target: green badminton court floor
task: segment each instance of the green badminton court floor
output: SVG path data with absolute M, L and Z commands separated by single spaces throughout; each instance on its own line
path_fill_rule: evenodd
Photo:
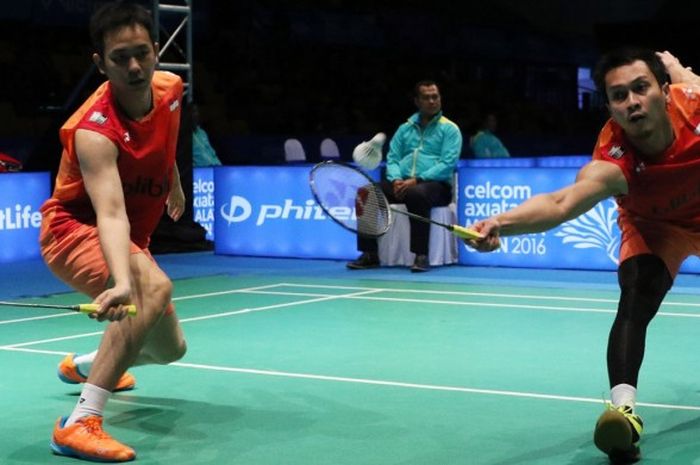
M 604 464 L 608 461 L 592 445 L 592 428 L 608 394 L 604 351 L 617 300 L 616 290 L 591 286 L 525 286 L 509 281 L 489 284 L 389 279 L 367 273 L 314 277 L 296 273 L 248 274 L 244 272 L 175 280 L 175 301 L 190 349 L 180 363 L 133 368 L 138 384 L 134 391 L 113 395 L 104 414 L 107 431 L 136 449 L 139 464 L 352 465 L 419 465 Z M 6 307 L 0 315 L 0 388 L 4 420 L 0 436 L 0 464 L 78 464 L 74 459 L 50 455 L 48 444 L 55 419 L 72 411 L 80 387 L 63 384 L 55 377 L 56 365 L 66 353 L 90 351 L 97 346 L 103 325 L 78 314 Z M 645 464 L 700 464 L 700 300 L 697 295 L 673 292 L 649 331 L 646 360 L 641 373 L 638 410 L 647 425 L 642 444 Z M 75 293 L 60 293 L 21 301 L 53 303 L 77 303 L 83 300 Z

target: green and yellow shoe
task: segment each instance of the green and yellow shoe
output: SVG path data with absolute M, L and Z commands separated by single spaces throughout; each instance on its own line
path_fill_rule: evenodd
M 612 463 L 617 464 L 634 463 L 641 458 L 640 449 L 638 445 L 643 428 L 643 421 L 639 416 L 633 413 L 632 407 L 628 406 L 615 407 L 608 402 L 605 412 L 599 418 L 596 424 L 594 434 L 594 442 L 597 448 L 608 455 Z

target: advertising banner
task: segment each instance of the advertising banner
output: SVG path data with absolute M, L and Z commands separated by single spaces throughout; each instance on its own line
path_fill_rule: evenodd
M 281 257 L 349 259 L 357 257 L 356 235 L 344 229 L 329 218 L 315 202 L 309 187 L 308 178 L 311 165 L 272 166 L 244 166 L 217 167 L 214 171 L 215 197 L 215 219 L 214 223 L 215 253 L 222 254 Z
M 214 167 L 197 167 L 193 169 L 193 217 L 194 221 L 200 224 L 207 232 L 205 238 L 214 242 Z
M 617 269 L 620 235 L 616 222 L 617 214 L 615 201 L 611 199 L 601 202 L 587 213 L 552 230 L 542 233 L 502 237 L 500 250 L 486 254 L 476 252 L 461 243 L 458 263 L 469 265 L 504 266 L 512 267 L 611 270 Z M 460 224 L 469 224 L 510 209 L 537 194 L 555 191 L 574 181 L 578 168 L 462 168 L 459 173 L 458 218 Z
M 40 256 L 38 240 L 41 221 L 40 207 L 50 194 L 50 174 L 46 172 L 38 172 L 36 173 L 6 173 L 0 174 L 0 226 L 0 263 L 5 263 L 27 259 L 36 258 Z

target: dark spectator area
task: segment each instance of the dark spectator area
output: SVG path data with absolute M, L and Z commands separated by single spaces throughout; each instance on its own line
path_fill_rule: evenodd
M 630 38 L 635 44 L 670 50 L 690 66 L 698 57 L 690 48 L 690 26 L 682 24 L 683 18 L 696 18 L 700 6 L 684 3 L 682 18 L 673 12 L 682 6 L 672 1 L 626 2 L 521 2 L 501 0 L 484 3 L 439 1 L 433 2 L 310 1 L 194 0 L 193 5 L 194 47 L 193 96 L 199 107 L 202 121 L 223 164 L 271 164 L 284 162 L 283 141 L 291 136 L 302 141 L 310 162 L 319 160 L 319 142 L 328 136 L 338 143 L 342 159 L 350 159 L 353 146 L 380 131 L 390 134 L 413 108 L 411 93 L 414 82 L 430 78 L 441 84 L 445 113 L 459 125 L 466 139 L 477 127 L 484 113 L 496 112 L 499 122 L 499 135 L 514 157 L 589 153 L 606 115 L 605 107 L 583 74 L 593 66 L 600 52 Z M 18 2 L 4 0 L 0 2 L 0 67 L 6 71 L 0 74 L 0 150 L 23 161 L 27 170 L 53 169 L 59 157 L 58 126 L 102 80 L 91 64 L 89 39 L 85 25 L 92 10 L 102 2 L 66 2 L 41 0 Z M 464 144 L 463 158 L 471 157 L 469 144 Z

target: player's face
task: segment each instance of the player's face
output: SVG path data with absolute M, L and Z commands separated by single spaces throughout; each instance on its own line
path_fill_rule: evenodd
M 441 99 L 439 91 L 436 85 L 432 85 L 428 86 L 419 86 L 418 96 L 414 99 L 420 113 L 425 116 L 432 117 L 441 110 Z
M 104 39 L 104 56 L 100 58 L 97 54 L 93 57 L 98 65 L 101 72 L 107 76 L 111 83 L 114 92 L 128 95 L 134 93 L 142 93 L 149 89 L 157 61 L 158 45 L 152 43 L 148 32 L 142 25 L 135 25 L 122 27 L 106 33 Z
M 666 108 L 668 85 L 661 87 L 645 62 L 640 60 L 610 70 L 605 77 L 608 106 L 611 116 L 622 128 L 629 137 L 639 139 L 644 139 L 652 135 L 666 124 L 668 120 Z

